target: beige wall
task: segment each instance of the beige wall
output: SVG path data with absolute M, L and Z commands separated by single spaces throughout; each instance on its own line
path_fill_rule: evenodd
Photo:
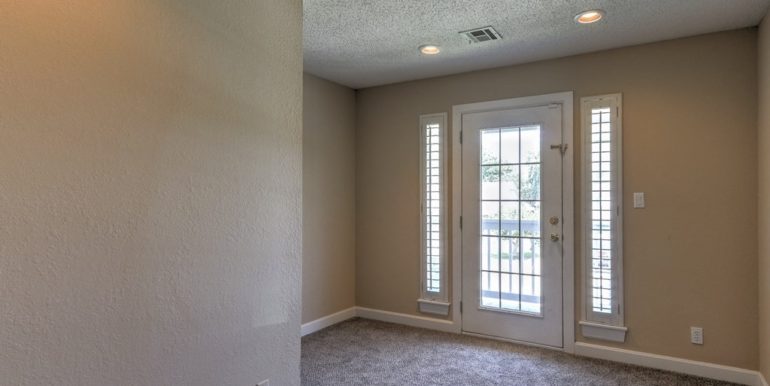
M 306 323 L 348 308 L 355 306 L 355 91 L 348 88 L 305 73 L 304 77 L 303 186 L 303 243 L 302 322 Z
M 574 90 L 576 107 L 581 97 L 622 91 L 624 103 L 625 201 L 625 292 L 628 338 L 624 348 L 755 369 L 757 365 L 757 257 L 756 42 L 756 29 L 747 29 L 516 66 L 360 90 L 357 101 L 357 305 L 416 315 L 416 300 L 419 295 L 418 158 L 417 122 L 419 114 L 447 112 L 456 104 Z M 689 343 L 689 326 L 703 326 L 706 344 L 698 347 Z M 632 210 L 630 195 L 639 190 L 647 193 L 647 209 Z M 576 290 L 576 310 L 580 310 L 580 294 Z M 580 182 L 579 165 L 576 161 L 576 180 Z M 574 122 L 580 122 L 577 107 Z M 578 142 L 576 160 L 581 158 Z M 576 213 L 580 212 L 578 195 Z
M 759 287 L 760 367 L 766 379 L 770 382 L 770 13 L 760 26 L 758 47 L 759 51 L 759 120 L 758 124 L 759 132 L 759 215 Z
M 0 3 L 0 48 L 0 269 L 0 384 L 14 385 L 253 385 L 267 377 L 276 385 L 299 384 L 299 351 L 301 235 L 301 172 L 302 10 L 300 0 L 230 1 L 227 7 L 205 0 L 163 1 L 29 0 Z

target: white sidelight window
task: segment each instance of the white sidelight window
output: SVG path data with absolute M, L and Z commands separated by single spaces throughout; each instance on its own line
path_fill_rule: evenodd
M 583 187 L 584 225 L 584 275 L 583 279 L 584 299 L 583 319 L 580 323 L 583 335 L 587 337 L 624 342 L 626 330 L 623 316 L 622 229 L 623 222 L 622 197 L 622 100 L 621 93 L 601 96 L 581 98 L 582 128 L 584 139 L 584 157 L 583 164 L 584 180 Z
M 447 205 L 445 190 L 447 185 L 445 179 L 446 151 L 446 113 L 420 116 L 420 188 L 421 192 L 420 207 L 421 241 L 421 293 L 418 302 L 420 311 L 444 315 L 448 314 L 447 268 L 446 257 L 446 209 Z

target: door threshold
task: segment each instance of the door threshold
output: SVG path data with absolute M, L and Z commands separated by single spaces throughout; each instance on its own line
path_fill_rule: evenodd
M 560 347 L 547 345 L 524 341 L 507 338 L 491 335 L 476 333 L 463 330 L 462 329 L 461 334 L 479 338 L 492 340 L 515 344 L 546 349 L 557 351 L 565 352 L 564 347 Z

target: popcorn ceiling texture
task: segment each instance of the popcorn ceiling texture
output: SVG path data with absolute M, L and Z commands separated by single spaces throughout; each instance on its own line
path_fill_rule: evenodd
M 595 51 L 757 25 L 770 5 L 770 0 L 700 0 L 696 1 L 666 0 L 654 1 L 564 0 L 475 0 L 375 0 L 371 1 L 331 0 L 304 0 L 304 63 L 306 72 L 355 88 L 359 88 L 522 63 Z M 491 24 L 504 37 L 501 41 L 471 45 L 457 32 Z M 577 26 L 572 19 L 578 12 L 594 8 L 606 9 L 608 17 L 600 23 L 588 26 Z M 421 57 L 416 48 L 423 44 L 436 44 L 442 47 L 442 54 L 432 57 Z
M 0 3 L 0 217 L 0 385 L 252 385 L 269 377 L 274 385 L 299 384 L 299 293 L 301 250 L 301 1 L 291 0 L 209 2 L 204 0 L 167 1 L 31 0 Z

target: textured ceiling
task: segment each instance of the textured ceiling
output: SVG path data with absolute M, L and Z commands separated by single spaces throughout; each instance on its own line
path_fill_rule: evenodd
M 757 25 L 770 7 L 770 0 L 473 0 L 304 0 L 304 71 L 355 88 L 359 88 L 496 67 L 545 59 Z M 491 25 L 503 36 L 503 40 L 470 45 L 457 31 Z M 596 24 L 581 26 L 573 22 L 573 16 L 582 10 L 600 8 L 607 11 L 606 18 Z M 437 56 L 421 56 L 416 47 L 427 43 L 440 45 L 443 51 Z

